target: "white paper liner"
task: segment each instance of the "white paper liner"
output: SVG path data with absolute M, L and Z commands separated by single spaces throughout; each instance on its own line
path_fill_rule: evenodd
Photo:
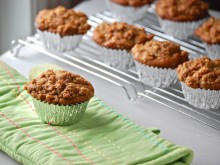
M 145 5 L 140 7 L 124 6 L 118 4 L 113 2 L 110 0 L 106 0 L 106 3 L 108 8 L 112 13 L 113 14 L 113 18 L 117 20 L 118 21 L 123 21 L 131 24 L 142 19 L 146 15 L 150 5 Z
M 104 63 L 112 67 L 114 67 L 120 69 L 129 69 L 134 63 L 133 58 L 130 52 L 126 50 L 120 49 L 114 49 L 106 48 L 95 43 L 96 46 L 101 53 L 100 56 L 103 60 Z
M 38 35 L 39 33 L 40 39 L 43 43 L 43 44 L 47 49 L 51 49 L 63 52 L 64 51 L 69 51 L 75 49 L 79 44 L 81 40 L 83 35 L 78 35 L 66 36 L 62 37 L 58 34 L 52 33 L 46 31 L 42 31 L 38 29 L 37 30 Z
M 210 45 L 206 43 L 204 43 L 206 51 L 207 54 L 209 58 L 214 59 L 219 59 L 220 57 L 220 44 L 214 44 Z
M 208 19 L 206 18 L 196 21 L 186 22 L 182 22 L 172 21 L 160 18 L 159 16 L 158 19 L 161 27 L 165 33 L 175 38 L 182 39 L 186 39 L 190 36 L 194 35 L 194 33 L 195 29 L 199 27 L 199 26 Z
M 184 96 L 187 102 L 195 107 L 202 109 L 207 109 L 205 110 L 212 109 L 218 109 L 218 108 L 220 105 L 220 91 L 216 90 L 211 90 L 199 89 L 195 89 L 188 86 L 185 83 L 181 82 L 181 84 Z
M 156 87 L 165 88 L 170 86 L 176 83 L 177 81 L 177 74 L 175 69 L 167 69 L 159 68 L 155 67 L 147 66 L 136 61 L 135 62 L 136 68 L 140 79 L 144 84 L 152 87 Z

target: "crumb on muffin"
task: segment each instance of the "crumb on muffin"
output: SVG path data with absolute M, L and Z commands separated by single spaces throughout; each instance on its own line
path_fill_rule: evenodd
M 90 82 L 78 75 L 70 72 L 59 70 L 48 70 L 36 78 L 25 84 L 24 89 L 35 98 L 42 101 L 50 104 L 67 105 L 75 104 L 83 102 L 88 101 L 93 97 L 94 93 L 94 89 Z
M 114 49 L 125 49 L 129 51 L 130 51 L 132 47 L 136 44 L 144 43 L 150 40 L 155 36 L 151 34 L 150 35 L 146 34 L 145 30 L 142 28 L 137 27 L 132 25 L 130 25 L 124 22 L 115 22 L 111 24 L 109 23 L 103 23 L 97 26 L 94 31 L 93 34 L 93 40 L 98 44 L 104 47 Z
M 112 0 L 112 2 L 125 6 L 129 6 L 138 7 L 145 5 L 151 4 L 154 0 Z
M 163 19 L 165 19 L 175 21 L 196 21 L 205 17 L 208 16 L 208 7 L 209 9 L 208 3 L 205 2 L 201 0 L 159 0 L 157 4 L 156 5 L 156 11 L 159 16 Z
M 195 34 L 199 37 L 204 41 L 209 44 L 220 44 L 220 19 L 215 19 L 214 17 L 210 17 L 203 25 L 196 29 Z
M 65 36 L 77 34 L 84 34 L 89 30 L 91 26 L 87 23 L 87 16 L 83 13 L 79 11 L 75 11 L 71 9 L 67 9 L 61 6 L 59 6 L 53 9 L 45 9 L 40 11 L 36 17 L 36 28 L 42 31 L 47 31 L 53 33 L 60 34 L 61 36 Z
M 194 59 L 184 63 L 183 64 L 178 66 L 177 70 L 178 74 L 178 79 L 182 82 L 183 82 L 187 85 L 192 88 L 197 88 L 215 90 L 220 90 L 220 60 L 212 60 L 207 57 L 203 57 L 203 58 Z
M 172 69 L 177 68 L 178 65 L 184 63 L 182 62 L 188 61 L 188 54 L 186 51 L 182 51 L 180 48 L 180 45 L 173 43 L 169 41 L 152 41 L 154 40 L 147 42 L 144 44 L 139 44 L 135 45 L 132 49 L 132 53 L 134 60 L 135 60 L 145 65 L 162 68 L 170 68 Z

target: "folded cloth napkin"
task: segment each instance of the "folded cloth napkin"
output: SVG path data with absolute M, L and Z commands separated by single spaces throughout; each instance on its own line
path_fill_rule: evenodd
M 158 165 L 186 165 L 191 163 L 193 157 L 193 153 L 190 149 L 176 145 L 162 138 L 158 135 L 159 131 L 154 129 L 144 129 L 122 116 L 106 105 L 102 101 L 95 97 L 91 99 L 86 112 L 82 120 L 78 123 L 71 126 L 52 126 L 41 122 L 38 118 L 33 106 L 31 97 L 22 89 L 27 80 L 16 71 L 0 61 L 0 149 L 22 164 L 29 165 L 54 165 L 75 164 L 73 165 L 96 164 L 106 165 L 111 164 L 135 164 Z M 32 78 L 34 74 L 38 74 L 42 71 L 48 69 L 47 65 L 40 65 L 32 71 Z

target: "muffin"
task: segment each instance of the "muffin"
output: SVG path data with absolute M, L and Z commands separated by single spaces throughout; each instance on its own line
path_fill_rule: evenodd
M 115 22 L 111 24 L 109 23 L 103 23 L 97 26 L 94 30 L 93 35 L 93 39 L 100 50 L 103 54 L 101 56 L 106 64 L 115 67 L 122 69 L 128 69 L 131 65 L 133 61 L 132 57 L 130 53 L 131 48 L 136 44 L 140 44 L 150 40 L 155 36 L 151 35 L 148 35 L 143 28 L 141 28 L 122 22 Z
M 149 7 L 154 0 L 106 0 L 106 2 L 108 9 L 112 12 L 113 18 L 114 18 L 118 21 L 123 21 L 129 23 L 133 23 L 142 19 L 147 13 Z
M 198 108 L 205 109 L 218 109 L 218 108 L 220 104 L 220 60 L 212 60 L 207 57 L 203 57 L 203 58 L 194 59 L 184 63 L 177 68 L 178 78 L 181 82 L 183 93 L 185 97 L 185 98 L 189 103 L 190 104 Z
M 148 43 L 135 45 L 132 49 L 132 53 L 140 80 L 146 85 L 153 87 L 159 87 L 164 88 L 176 83 L 177 81 L 177 77 L 175 68 L 177 68 L 179 64 L 181 64 L 186 61 L 188 61 L 188 54 L 187 52 L 180 49 L 180 45 L 173 43 L 169 41 L 149 41 Z
M 198 27 L 207 19 L 208 15 L 208 3 L 204 2 L 201 0 L 177 0 L 179 1 L 173 0 L 159 0 L 157 4 L 156 5 L 156 9 L 161 27 L 164 31 L 167 34 L 174 37 L 181 39 L 187 39 L 189 36 L 194 34 L 194 30 Z
M 220 57 L 220 19 L 217 19 L 213 17 L 212 17 L 206 21 L 202 26 L 196 29 L 195 34 L 202 40 L 205 45 L 206 50 L 207 54 L 211 59 L 215 59 Z
M 38 33 L 45 47 L 49 49 L 54 49 L 60 51 L 65 51 L 72 50 L 77 47 L 81 40 L 83 35 L 90 29 L 90 25 L 87 22 L 87 17 L 84 13 L 70 9 L 67 9 L 63 7 L 59 6 L 59 7 L 52 9 L 45 9 L 40 11 L 36 17 L 35 24 Z
M 66 71 L 60 70 L 48 70 L 37 77 L 33 79 L 29 82 L 25 84 L 24 89 L 32 96 L 35 109 L 40 119 L 45 123 L 49 123 L 53 125 L 70 125 L 78 122 L 82 117 L 87 107 L 89 100 L 93 97 L 94 93 L 94 89 L 90 82 L 78 75 Z

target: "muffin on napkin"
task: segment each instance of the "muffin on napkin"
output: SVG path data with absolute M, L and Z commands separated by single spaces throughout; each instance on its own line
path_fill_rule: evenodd
M 98 47 L 99 51 L 103 53 L 101 56 L 106 64 L 115 67 L 122 69 L 128 69 L 131 65 L 133 62 L 132 55 L 131 57 L 130 51 L 135 44 L 140 44 L 150 40 L 155 36 L 153 35 L 148 35 L 143 28 L 135 27 L 137 26 L 130 25 L 124 22 L 116 22 L 112 23 L 103 23 L 97 26 L 94 31 L 93 34 L 93 39 Z
M 89 100 L 93 97 L 94 93 L 94 89 L 90 82 L 78 75 L 66 71 L 60 70 L 48 70 L 36 78 L 33 79 L 24 86 L 25 90 L 32 96 L 35 108 L 37 113 L 39 117 L 43 122 L 52 124 L 53 125 L 70 125 L 78 122 L 82 117 L 87 107 Z
M 114 18 L 118 21 L 123 21 L 129 23 L 133 23 L 142 19 L 147 13 L 148 9 L 154 0 L 106 0 L 106 3 L 108 8 L 112 13 Z
M 196 29 L 195 34 L 199 37 L 200 37 L 203 42 L 205 45 L 206 51 L 209 58 L 213 59 L 220 58 L 220 18 L 218 19 L 212 17 L 206 21 L 202 26 Z
M 138 44 L 133 47 L 132 52 L 133 58 L 134 58 L 138 74 L 141 81 L 145 84 L 149 86 L 155 87 L 159 87 L 164 88 L 176 83 L 177 79 L 176 71 L 175 68 L 177 68 L 179 64 L 181 64 L 186 61 L 188 61 L 188 54 L 187 52 L 180 49 L 180 45 L 173 43 L 169 41 L 152 41 L 154 40 L 147 42 L 144 44 Z
M 194 30 L 202 24 L 206 19 L 208 15 L 208 3 L 205 2 L 201 0 L 159 0 L 157 4 L 156 5 L 156 9 L 161 27 L 164 31 L 167 34 L 174 37 L 181 39 L 187 39 L 189 36 L 194 34 Z
M 65 51 L 72 50 L 77 47 L 81 40 L 83 35 L 90 29 L 90 25 L 87 22 L 87 16 L 83 13 L 79 11 L 75 11 L 71 9 L 67 9 L 61 6 L 58 7 L 53 9 L 45 9 L 40 11 L 36 17 L 35 25 L 37 29 L 37 31 L 40 36 L 40 38 L 46 48 L 53 49 L 60 51 Z
M 178 74 L 178 78 L 181 82 L 182 88 L 185 98 L 189 103 L 190 104 L 198 108 L 205 109 L 212 109 L 210 108 L 216 109 L 219 107 L 220 103 L 220 60 L 212 60 L 207 57 L 191 60 L 182 64 L 178 66 L 177 70 Z

